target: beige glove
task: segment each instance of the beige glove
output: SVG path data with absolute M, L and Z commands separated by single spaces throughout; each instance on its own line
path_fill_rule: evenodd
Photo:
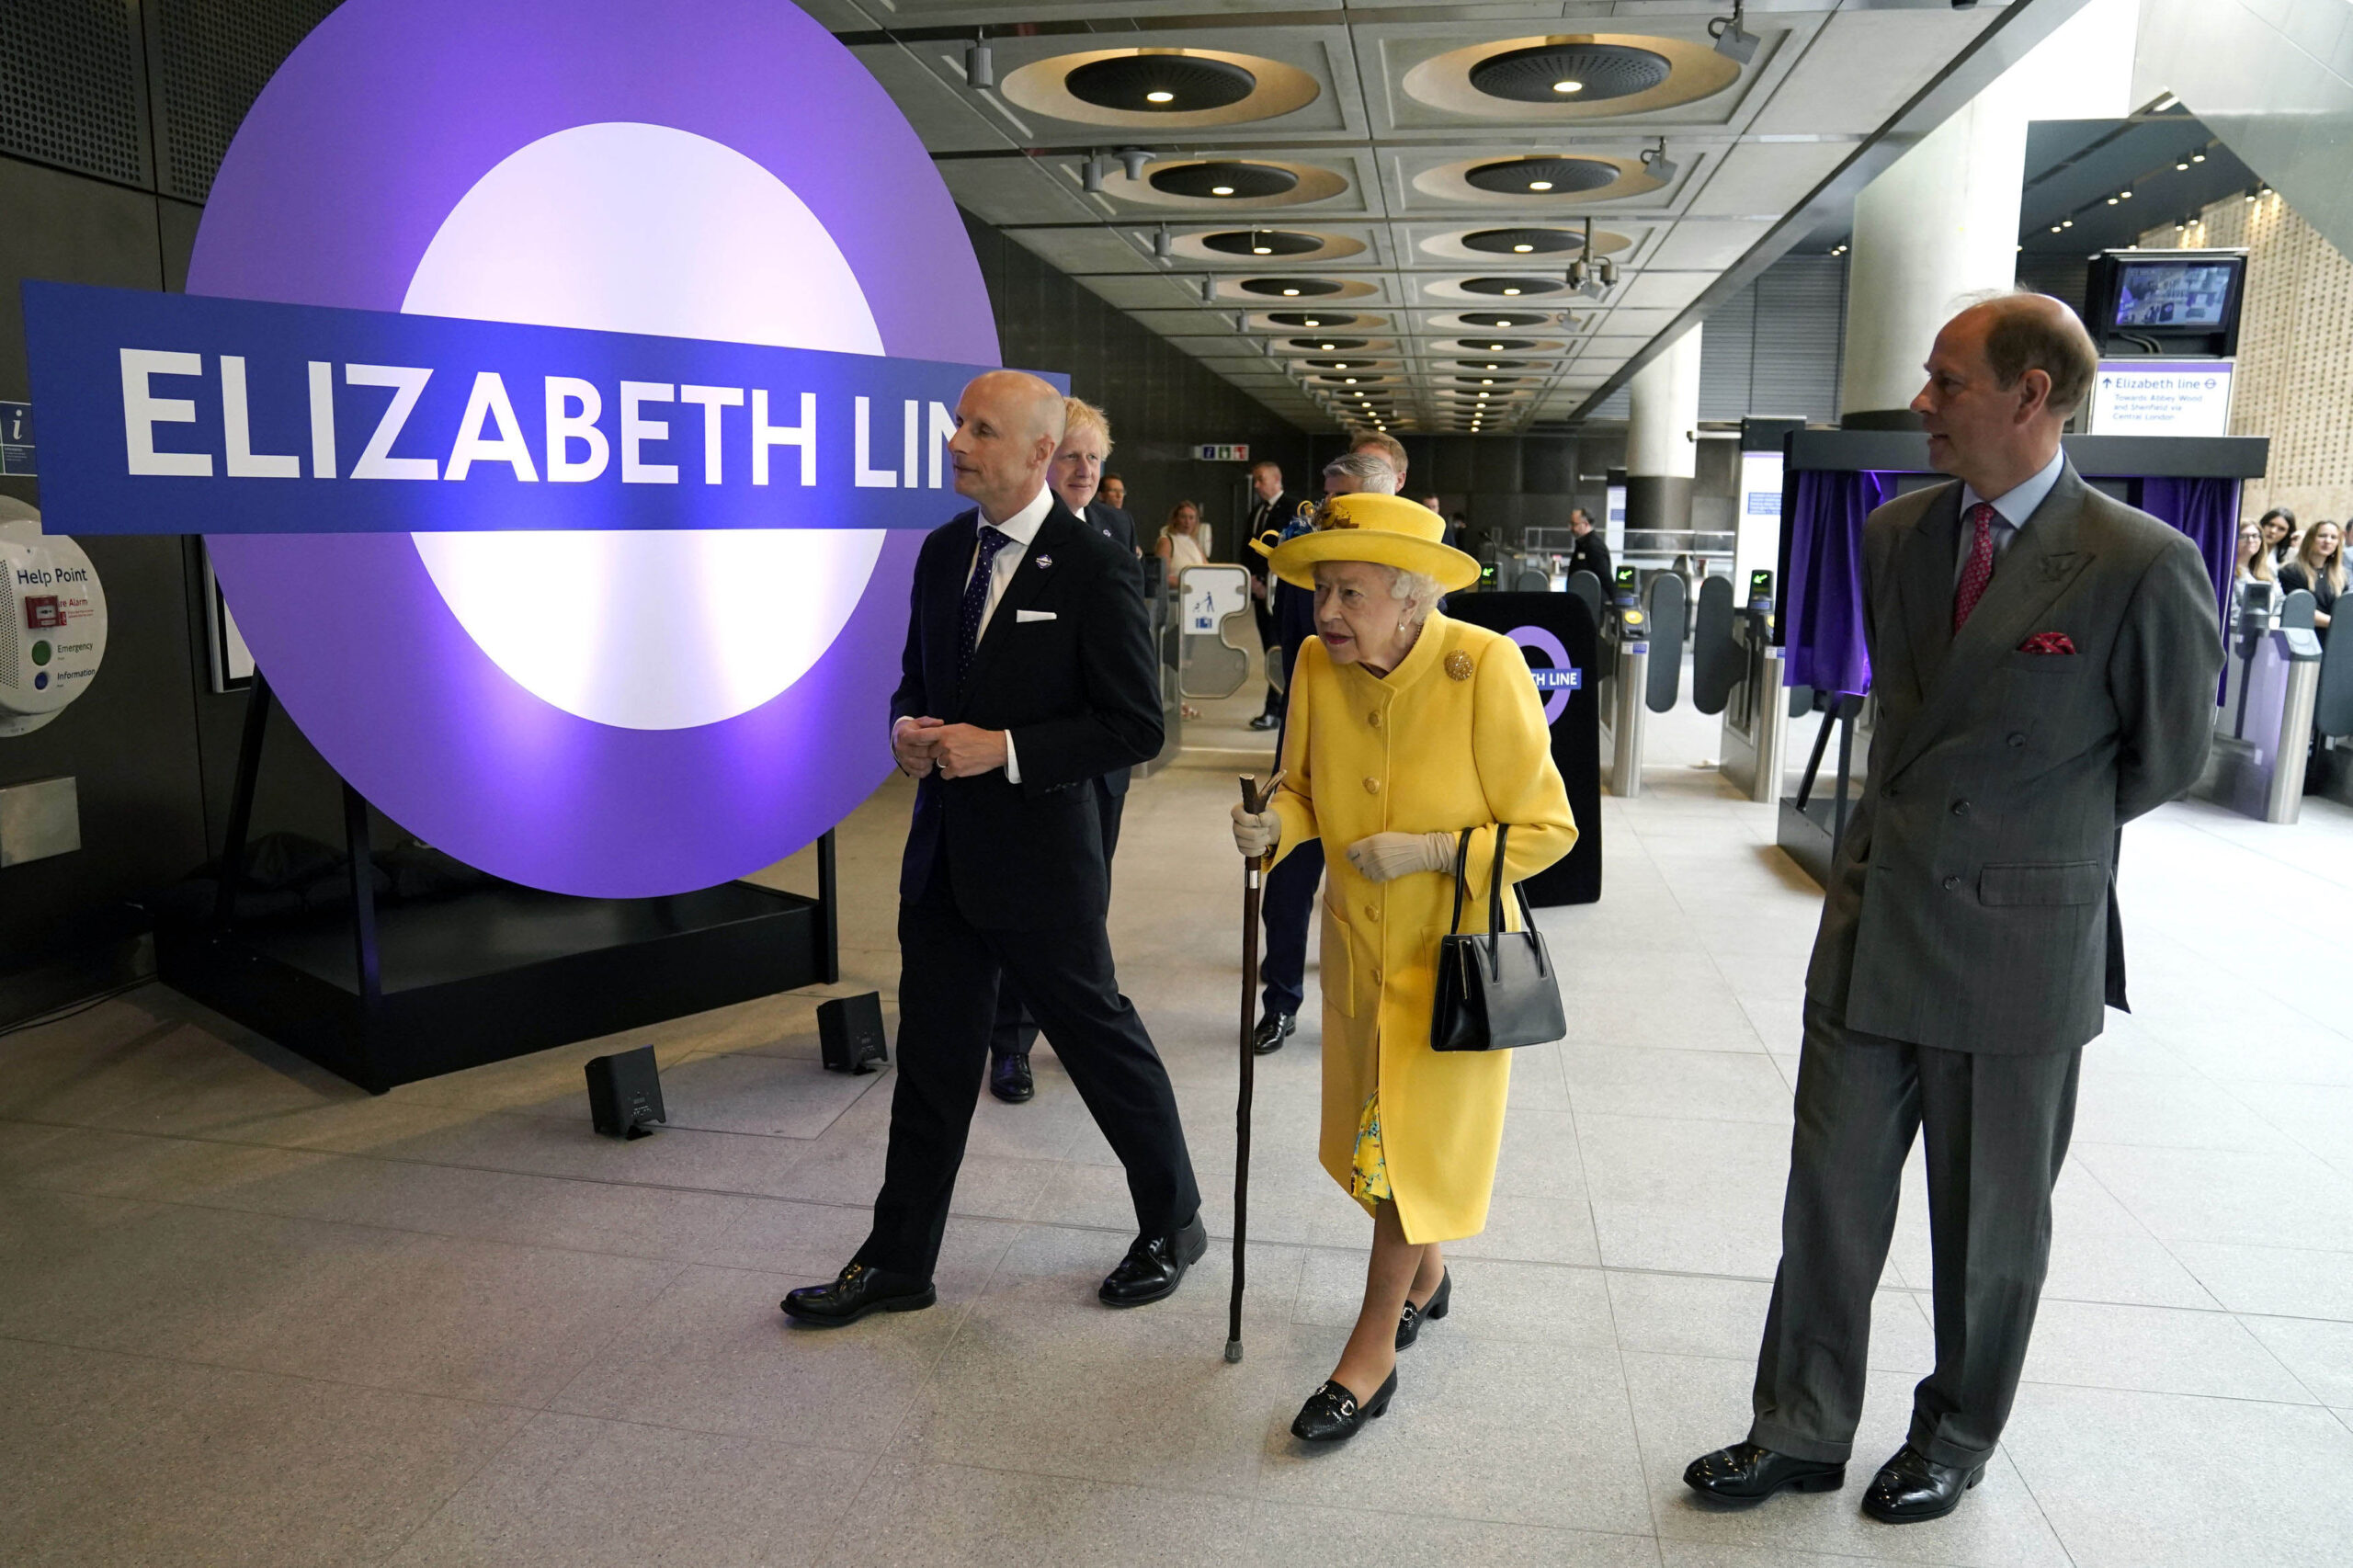
M 1239 853 L 1246 858 L 1257 858 L 1272 852 L 1279 842 L 1280 825 L 1279 817 L 1271 812 L 1252 813 L 1237 802 L 1231 810 L 1235 845 Z
M 1372 835 L 1348 846 L 1345 854 L 1351 866 L 1369 881 L 1378 883 L 1416 872 L 1452 872 L 1459 835 L 1442 831 L 1422 834 L 1388 832 Z

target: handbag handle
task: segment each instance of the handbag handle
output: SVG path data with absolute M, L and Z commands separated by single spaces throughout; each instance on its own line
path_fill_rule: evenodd
M 1504 932 L 1502 892 L 1508 824 L 1498 824 L 1490 893 L 1490 927 L 1486 948 L 1490 974 L 1501 979 L 1501 937 Z M 1468 854 L 1473 828 L 1461 830 L 1454 872 L 1454 898 L 1449 935 L 1459 935 L 1461 912 L 1467 888 Z M 1523 929 L 1535 930 L 1535 918 L 1523 883 L 1517 881 L 1510 884 L 1523 918 Z M 1546 973 L 1548 969 L 1540 946 L 1538 949 L 1539 973 Z

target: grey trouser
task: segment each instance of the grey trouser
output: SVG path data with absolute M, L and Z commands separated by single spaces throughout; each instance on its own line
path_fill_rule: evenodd
M 1970 1052 L 1920 1046 L 1849 1030 L 1831 1009 L 1809 999 L 1795 1105 L 1795 1128 L 1783 1219 L 1783 1250 L 1760 1348 L 1750 1441 L 1794 1457 L 1827 1462 L 1847 1460 L 1864 1398 L 1871 1307 L 1895 1225 L 1902 1172 L 1916 1131 L 1924 1131 L 1934 1271 L 1935 1369 L 1915 1387 L 1909 1442 L 1935 1462 L 1973 1469 L 1994 1449 L 2012 1405 L 2048 1265 L 2052 1194 L 2073 1128 L 2081 1048 L 2029 1054 Z

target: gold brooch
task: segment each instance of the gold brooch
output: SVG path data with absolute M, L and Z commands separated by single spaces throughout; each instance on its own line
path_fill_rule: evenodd
M 1449 676 L 1456 681 L 1468 681 L 1474 673 L 1473 661 L 1467 653 L 1457 651 L 1447 655 L 1444 667 Z

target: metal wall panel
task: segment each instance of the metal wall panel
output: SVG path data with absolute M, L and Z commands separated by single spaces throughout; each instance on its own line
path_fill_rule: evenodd
M 0 6 L 0 152 L 124 185 L 145 187 L 152 184 L 137 12 L 133 0 L 8 0 Z

